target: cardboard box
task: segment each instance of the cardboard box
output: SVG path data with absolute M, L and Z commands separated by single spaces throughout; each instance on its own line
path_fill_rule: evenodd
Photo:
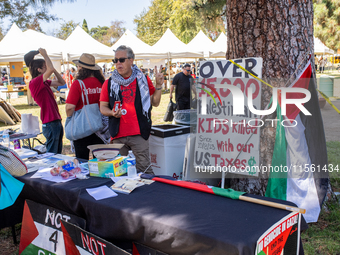
M 101 177 L 109 178 L 114 177 L 120 176 L 127 173 L 127 157 L 120 156 L 112 160 L 102 161 L 96 158 L 89 161 L 88 162 L 90 176 Z

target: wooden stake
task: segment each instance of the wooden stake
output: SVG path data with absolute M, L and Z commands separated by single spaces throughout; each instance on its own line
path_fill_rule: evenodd
M 306 209 L 304 209 L 287 205 L 282 204 L 268 201 L 263 200 L 249 197 L 244 196 L 240 196 L 239 199 L 240 200 L 249 202 L 263 205 L 267 206 L 281 209 L 296 212 L 298 212 L 305 215 Z

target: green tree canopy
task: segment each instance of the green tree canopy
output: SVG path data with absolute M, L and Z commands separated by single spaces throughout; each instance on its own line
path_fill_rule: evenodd
M 49 14 L 46 7 L 41 5 L 33 5 L 31 1 L 27 0 L 0 0 L 0 20 L 3 20 L 7 18 L 11 21 L 11 23 L 15 22 L 19 28 L 24 29 L 33 29 L 42 32 L 40 25 L 40 21 L 46 21 L 48 22 L 52 20 L 56 20 L 57 17 Z M 29 8 L 33 6 L 35 8 Z
M 87 33 L 89 33 L 89 31 L 86 19 L 83 20 L 82 29 Z
M 314 33 L 315 37 L 319 38 L 326 46 L 334 50 L 340 49 L 340 1 L 330 0 L 323 0 L 319 1 L 314 1 Z
M 91 28 L 91 29 L 89 33 L 92 37 L 102 43 L 103 43 L 103 39 L 104 37 L 107 33 L 109 29 L 109 27 L 107 26 L 102 26 L 104 27 L 98 26 L 97 27 Z
M 65 20 L 63 24 L 62 24 L 60 29 L 56 31 L 55 36 L 58 38 L 63 39 L 65 40 L 73 31 L 79 24 L 80 23 L 76 23 L 72 20 L 67 22 Z
M 124 22 L 122 21 L 114 20 L 116 21 L 111 21 L 111 25 L 110 27 L 106 26 L 98 26 L 94 28 L 91 28 L 90 32 L 89 33 L 93 38 L 104 44 L 108 46 L 110 46 L 115 42 L 122 36 L 126 29 L 123 26 Z
M 103 43 L 109 46 L 113 45 L 124 33 L 127 30 L 125 29 L 127 28 L 123 27 L 124 21 L 114 20 L 116 21 L 111 21 L 111 25 L 108 30 L 106 35 L 103 37 L 104 41 Z
M 186 43 L 193 39 L 196 34 L 201 30 L 210 37 L 213 38 L 222 31 L 225 32 L 225 27 L 221 16 L 215 18 L 215 19 L 208 20 L 204 15 L 200 8 L 196 8 L 194 0 L 153 0 L 150 7 L 146 10 L 145 8 L 142 13 L 134 18 L 134 22 L 137 26 L 137 35 L 140 39 L 149 44 L 152 45 L 157 42 L 167 29 L 170 28 L 175 35 L 181 40 Z M 216 31 L 215 35 L 212 31 Z
M 151 5 L 148 10 L 144 9 L 140 15 L 135 17 L 134 22 L 137 26 L 137 35 L 141 40 L 150 45 L 155 44 L 165 32 L 168 27 L 170 27 L 169 20 L 171 15 L 172 5 L 172 0 L 153 0 Z

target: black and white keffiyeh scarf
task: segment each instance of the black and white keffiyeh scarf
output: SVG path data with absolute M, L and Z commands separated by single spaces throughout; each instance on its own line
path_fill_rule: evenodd
M 111 86 L 110 95 L 112 98 L 112 93 L 114 93 L 115 98 L 117 101 L 120 100 L 118 94 L 120 89 L 120 85 L 127 86 L 131 83 L 137 78 L 137 82 L 139 87 L 141 98 L 142 105 L 143 109 L 143 113 L 148 119 L 148 112 L 151 105 L 150 100 L 150 96 L 148 84 L 146 76 L 145 76 L 139 68 L 135 65 L 134 65 L 130 68 L 132 68 L 132 72 L 131 76 L 127 79 L 125 79 L 118 73 L 117 69 L 114 70 L 112 75 L 111 78 Z

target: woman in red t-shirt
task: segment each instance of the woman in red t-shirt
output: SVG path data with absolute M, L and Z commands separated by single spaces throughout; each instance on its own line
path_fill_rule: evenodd
M 72 61 L 77 65 L 77 73 L 74 81 L 71 86 L 66 102 L 66 113 L 67 117 L 71 117 L 74 112 L 79 110 L 83 108 L 82 94 L 83 92 L 81 88 L 78 80 L 82 80 L 84 82 L 89 101 L 89 104 L 99 103 L 99 101 L 102 85 L 104 83 L 105 79 L 101 71 L 101 67 L 95 64 L 95 57 L 90 54 L 85 53 L 81 55 L 79 60 Z M 108 130 L 108 120 L 102 117 L 103 121 L 107 123 L 104 130 L 99 131 L 81 139 L 75 140 L 73 141 L 75 152 L 77 158 L 85 159 L 89 160 L 89 150 L 87 146 L 95 144 L 103 144 L 108 142 L 110 137 Z
M 40 116 L 42 123 L 42 130 L 46 140 L 45 144 L 46 146 L 47 152 L 56 153 L 61 153 L 62 149 L 63 127 L 61 122 L 61 118 L 57 104 L 50 86 L 61 86 L 65 84 L 65 82 L 59 73 L 54 67 L 45 49 L 40 48 L 38 51 L 32 51 L 26 54 L 24 58 L 26 65 L 29 69 L 32 79 L 29 84 L 29 89 L 34 100 L 40 106 L 41 110 Z M 33 59 L 38 52 L 42 55 L 44 59 Z M 52 81 L 48 79 L 54 73 L 58 81 Z

